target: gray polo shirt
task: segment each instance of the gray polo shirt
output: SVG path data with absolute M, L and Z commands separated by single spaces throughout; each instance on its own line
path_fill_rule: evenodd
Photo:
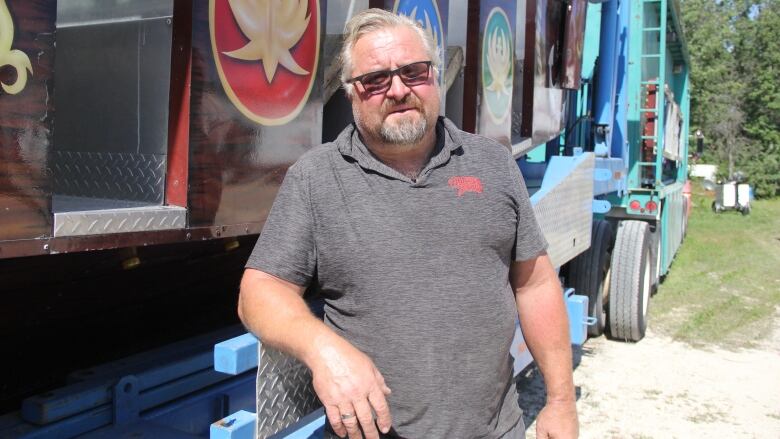
M 372 358 L 392 391 L 389 401 L 395 432 L 406 438 L 498 438 L 515 425 L 522 416 L 512 378 L 512 363 L 509 351 L 518 314 L 508 278 L 511 261 L 533 259 L 547 247 L 535 219 L 520 170 L 505 147 L 489 139 L 461 131 L 443 117 L 437 124 L 437 147 L 432 158 L 415 181 L 376 160 L 361 141 L 353 125 L 344 130 L 335 141 L 318 147 L 305 154 L 289 169 L 247 267 L 261 270 L 299 285 L 315 287 L 325 299 L 325 323 Z

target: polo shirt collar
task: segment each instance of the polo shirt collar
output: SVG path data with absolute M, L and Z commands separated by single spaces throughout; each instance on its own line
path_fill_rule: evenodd
M 389 177 L 413 183 L 411 179 L 383 163 L 371 154 L 361 138 L 354 122 L 344 130 L 337 138 L 335 142 L 341 154 L 352 158 L 362 167 Z M 436 124 L 436 142 L 435 153 L 421 171 L 418 180 L 422 180 L 428 171 L 448 162 L 453 152 L 462 147 L 462 142 L 459 130 L 452 122 L 445 118 L 440 116 Z

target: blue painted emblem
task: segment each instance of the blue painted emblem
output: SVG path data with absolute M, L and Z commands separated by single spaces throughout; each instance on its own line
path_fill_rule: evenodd
M 514 50 L 512 32 L 507 15 L 501 8 L 495 7 L 490 11 L 484 27 L 482 50 L 482 81 L 484 101 L 487 106 L 489 115 L 494 123 L 499 124 L 504 122 L 511 109 L 514 70 L 513 65 L 513 54 Z
M 393 12 L 397 14 L 407 16 L 418 22 L 429 34 L 438 48 L 441 60 L 440 65 L 444 65 L 445 45 L 443 26 L 440 11 L 438 6 L 436 0 L 396 0 Z M 443 78 L 443 68 L 440 68 L 439 81 L 441 85 Z

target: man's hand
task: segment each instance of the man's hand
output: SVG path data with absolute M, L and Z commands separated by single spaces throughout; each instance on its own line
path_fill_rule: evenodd
M 536 437 L 540 439 L 576 439 L 579 433 L 578 420 L 575 401 L 548 401 L 536 419 Z
M 385 396 L 391 393 L 382 376 L 370 358 L 324 324 L 322 320 L 314 316 L 302 298 L 304 287 L 257 270 L 247 269 L 242 280 L 238 312 L 242 321 L 251 332 L 260 336 L 266 345 L 274 347 L 299 359 L 312 371 L 315 391 L 323 404 L 334 431 L 340 436 L 349 435 L 350 439 L 362 438 L 361 428 L 368 439 L 379 439 L 372 412 L 376 414 L 377 424 L 382 432 L 388 432 L 392 421 Z
M 390 390 L 386 385 L 384 379 L 369 357 L 347 343 L 338 343 L 334 345 L 327 345 L 320 348 L 316 360 L 312 362 L 313 383 L 315 391 L 323 404 L 328 418 L 335 433 L 342 437 L 348 434 L 350 439 L 362 438 L 361 429 L 367 439 L 378 439 L 379 434 L 374 423 L 373 413 L 375 413 L 378 427 L 384 434 L 389 431 L 392 420 L 385 396 L 390 394 Z

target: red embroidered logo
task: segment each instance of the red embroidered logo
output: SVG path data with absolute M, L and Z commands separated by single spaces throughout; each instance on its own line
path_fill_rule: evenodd
M 470 176 L 456 176 L 452 177 L 448 180 L 448 186 L 458 189 L 457 195 L 458 197 L 462 196 L 465 192 L 482 193 L 483 189 L 481 181 L 478 177 Z

